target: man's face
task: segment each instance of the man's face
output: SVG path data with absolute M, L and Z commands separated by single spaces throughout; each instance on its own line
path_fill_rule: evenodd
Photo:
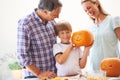
M 60 7 L 56 9 L 51 12 L 48 12 L 46 20 L 47 19 L 48 21 L 53 20 L 56 18 L 59 18 L 59 15 L 61 11 L 61 7 Z

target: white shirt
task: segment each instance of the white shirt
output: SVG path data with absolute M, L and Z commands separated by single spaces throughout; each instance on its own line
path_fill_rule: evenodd
M 65 76 L 79 74 L 81 73 L 81 70 L 79 64 L 79 60 L 82 56 L 81 49 L 79 48 L 73 48 L 73 49 L 70 54 L 66 62 L 62 64 L 60 64 L 57 62 L 56 61 L 57 72 L 57 76 Z M 61 52 L 64 52 L 69 45 L 70 44 L 66 44 L 58 43 L 59 44 L 55 44 L 53 47 L 53 50 L 54 56 Z

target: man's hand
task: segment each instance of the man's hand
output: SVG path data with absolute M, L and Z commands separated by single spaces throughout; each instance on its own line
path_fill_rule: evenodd
M 45 72 L 40 72 L 42 73 L 38 75 L 38 78 L 55 78 L 56 76 L 57 75 L 53 72 L 47 71 Z

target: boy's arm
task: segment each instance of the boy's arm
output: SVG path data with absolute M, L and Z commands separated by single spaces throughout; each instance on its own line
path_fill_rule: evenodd
M 83 68 L 86 66 L 87 60 L 87 56 L 89 55 L 89 51 L 91 47 L 85 47 L 83 53 L 83 55 L 79 62 L 80 67 Z
M 58 53 L 55 57 L 56 61 L 60 64 L 63 64 L 67 59 L 69 55 L 71 50 L 73 49 L 73 45 L 71 43 L 66 50 L 61 54 Z

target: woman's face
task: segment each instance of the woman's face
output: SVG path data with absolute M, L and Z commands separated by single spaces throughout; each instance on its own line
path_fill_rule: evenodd
M 89 1 L 82 3 L 83 8 L 86 13 L 91 17 L 93 18 L 97 18 L 99 14 L 98 4 L 96 2 L 95 4 Z

